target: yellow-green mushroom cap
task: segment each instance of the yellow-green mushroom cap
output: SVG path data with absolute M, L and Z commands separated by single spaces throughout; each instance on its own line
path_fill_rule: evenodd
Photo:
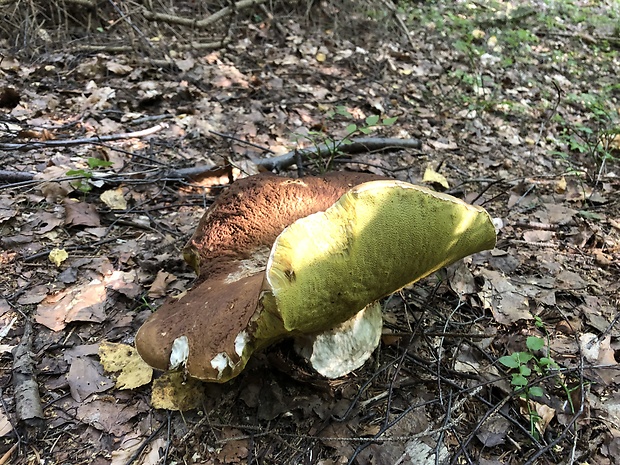
M 482 207 L 470 205 L 456 198 L 422 187 L 394 180 L 382 180 L 361 184 L 351 189 L 326 211 L 313 214 L 298 220 L 283 231 L 273 244 L 266 272 L 266 281 L 269 292 L 262 298 L 267 334 L 273 324 L 273 315 L 278 315 L 284 332 L 305 333 L 324 331 L 346 321 L 367 305 L 404 287 L 470 254 L 494 247 L 496 239 L 495 229 L 488 213 Z M 259 317 L 257 334 L 261 334 L 261 318 Z

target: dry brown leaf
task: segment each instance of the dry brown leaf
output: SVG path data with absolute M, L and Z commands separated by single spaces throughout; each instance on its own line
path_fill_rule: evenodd
M 72 360 L 67 379 L 71 394 L 74 400 L 80 403 L 94 393 L 100 393 L 114 387 L 114 382 L 105 376 L 101 367 L 98 362 L 89 357 L 76 357 Z
M 602 339 L 598 338 L 594 333 L 584 333 L 579 336 L 579 341 L 580 349 L 586 360 L 590 363 L 595 365 L 612 366 L 617 365 L 615 358 L 614 350 L 611 347 L 611 336 L 608 335 Z
M 65 226 L 77 226 L 100 227 L 100 219 L 95 206 L 84 202 L 79 202 L 68 198 L 64 200 L 65 210 Z
M 11 424 L 8 418 L 5 414 L 1 413 L 0 414 L 0 437 L 3 437 L 9 434 L 13 429 Z
M 135 427 L 130 420 L 140 414 L 144 409 L 137 405 L 129 405 L 118 402 L 114 396 L 104 396 L 86 403 L 83 403 L 78 406 L 76 417 L 85 423 L 90 425 L 98 430 L 120 437 L 133 431 Z
M 132 72 L 134 70 L 131 66 L 123 64 L 114 61 L 110 61 L 106 63 L 106 68 L 111 72 L 117 75 L 126 75 Z
M 142 291 L 142 287 L 138 284 L 136 284 L 137 274 L 135 270 L 128 272 L 124 272 L 119 270 L 115 270 L 110 274 L 105 277 L 104 281 L 108 289 L 112 289 L 132 299 L 138 297 Z
M 459 148 L 457 144 L 453 141 L 447 141 L 429 140 L 427 143 L 435 149 L 438 150 L 456 150 Z
M 148 293 L 149 297 L 153 298 L 157 298 L 162 297 L 166 295 L 166 289 L 169 283 L 176 280 L 176 276 L 170 273 L 160 270 L 157 275 L 154 281 L 151 285 Z
M 82 284 L 71 287 L 55 294 L 46 296 L 37 307 L 35 314 L 35 321 L 45 326 L 54 331 L 59 331 L 63 329 L 68 322 L 77 321 L 100 322 L 104 321 L 105 317 L 105 305 L 107 296 L 105 285 L 98 280 L 94 280 L 86 285 Z
M 496 321 L 501 324 L 508 325 L 516 322 L 520 320 L 525 320 L 534 319 L 530 311 L 528 298 L 513 284 L 501 273 L 494 270 L 483 269 L 480 274 L 486 279 L 483 288 L 478 294 L 483 303 L 484 307 L 491 310 Z
M 127 202 L 124 197 L 122 188 L 116 188 L 118 189 L 108 190 L 104 191 L 100 196 L 101 201 L 105 203 L 110 209 L 115 210 L 127 210 Z

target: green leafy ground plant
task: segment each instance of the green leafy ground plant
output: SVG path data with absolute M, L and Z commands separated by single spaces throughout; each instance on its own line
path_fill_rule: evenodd
M 88 165 L 88 169 L 82 169 L 68 170 L 66 173 L 67 176 L 75 177 L 75 179 L 71 181 L 71 185 L 75 188 L 85 193 L 92 191 L 92 185 L 89 181 L 93 178 L 93 171 L 99 168 L 106 168 L 111 166 L 114 164 L 110 161 L 102 160 L 94 157 L 90 157 L 86 159 Z
M 327 120 L 334 121 L 338 118 L 348 123 L 345 129 L 346 135 L 343 139 L 339 139 L 327 132 L 314 130 L 302 135 L 298 135 L 297 142 L 301 140 L 309 141 L 314 148 L 314 154 L 310 158 L 320 172 L 326 172 L 330 170 L 334 159 L 342 154 L 342 146 L 353 144 L 353 138 L 368 135 L 374 130 L 379 127 L 392 126 L 396 121 L 398 117 L 390 117 L 375 115 L 368 116 L 363 121 L 356 121 L 353 115 L 343 106 L 339 106 L 332 110 L 328 111 L 325 116 Z
M 558 364 L 548 355 L 540 357 L 536 354 L 549 345 L 549 337 L 540 318 L 536 317 L 535 322 L 536 326 L 546 334 L 546 338 L 535 336 L 528 336 L 526 340 L 526 351 L 514 352 L 512 354 L 500 357 L 498 361 L 503 365 L 511 370 L 511 384 L 514 390 L 519 393 L 519 396 L 525 400 L 530 423 L 530 432 L 534 437 L 538 437 L 538 432 L 536 426 L 541 419 L 540 415 L 532 407 L 531 401 L 533 397 L 540 397 L 544 394 L 543 389 L 539 386 L 533 385 L 533 377 L 539 377 L 547 374 L 552 370 L 559 369 Z M 560 382 L 567 394 L 571 393 L 561 379 Z

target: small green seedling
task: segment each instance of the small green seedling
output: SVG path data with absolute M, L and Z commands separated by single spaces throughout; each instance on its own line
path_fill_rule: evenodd
M 103 160 L 93 157 L 89 157 L 86 161 L 89 167 L 89 169 L 68 170 L 65 175 L 75 177 L 78 179 L 72 180 L 71 185 L 75 188 L 85 193 L 92 191 L 92 185 L 88 182 L 93 176 L 93 170 L 100 168 L 106 168 L 111 166 L 114 164 L 109 161 Z
M 372 115 L 367 117 L 362 121 L 351 122 L 345 127 L 346 135 L 343 139 L 339 140 L 327 133 L 322 131 L 310 131 L 306 134 L 300 135 L 297 140 L 304 139 L 310 142 L 316 148 L 316 153 L 313 160 L 320 170 L 325 172 L 329 171 L 332 163 L 335 158 L 342 154 L 341 147 L 353 143 L 353 137 L 370 134 L 375 127 L 390 126 L 396 122 L 397 117 L 389 117 L 376 115 Z M 338 106 L 333 110 L 326 112 L 326 119 L 331 120 L 340 117 L 350 121 L 354 120 L 354 116 L 343 106 Z
M 509 368 L 516 370 L 512 375 L 512 379 L 511 384 L 517 389 L 524 389 L 521 397 L 541 396 L 543 393 L 542 388 L 535 386 L 528 386 L 529 382 L 528 379 L 531 375 L 533 371 L 537 374 L 541 374 L 549 367 L 554 365 L 557 366 L 553 360 L 547 357 L 537 358 L 533 353 L 540 350 L 545 346 L 545 339 L 534 336 L 529 336 L 526 341 L 528 352 L 516 352 L 510 355 L 499 358 L 500 363 Z
M 536 429 L 536 425 L 541 418 L 536 411 L 532 409 L 530 401 L 532 397 L 539 397 L 543 395 L 543 389 L 539 386 L 530 386 L 531 382 L 530 378 L 533 372 L 538 376 L 545 374 L 548 370 L 559 368 L 558 364 L 549 356 L 538 357 L 536 353 L 544 348 L 549 343 L 547 334 L 542 321 L 538 316 L 535 320 L 535 325 L 543 331 L 547 337 L 547 341 L 545 338 L 536 336 L 528 336 L 526 340 L 527 351 L 519 352 L 515 352 L 510 355 L 501 357 L 498 361 L 503 365 L 513 370 L 511 384 L 514 390 L 519 392 L 520 397 L 526 401 L 530 423 L 530 432 L 534 437 L 538 437 L 538 433 Z

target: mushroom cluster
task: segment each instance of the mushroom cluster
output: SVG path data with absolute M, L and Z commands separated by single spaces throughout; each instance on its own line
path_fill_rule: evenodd
M 225 382 L 238 375 L 254 352 L 287 337 L 295 338 L 295 345 L 317 371 L 327 377 L 339 377 L 361 366 L 378 346 L 382 325 L 381 310 L 378 300 L 456 260 L 495 245 L 495 231 L 491 219 L 484 209 L 423 187 L 368 174 L 340 172 L 318 177 L 295 179 L 263 174 L 239 180 L 217 199 L 202 218 L 196 231 L 184 249 L 184 256 L 199 275 L 196 286 L 179 300 L 168 300 L 141 327 L 136 337 L 136 346 L 143 359 L 154 368 L 169 370 L 184 366 L 190 376 L 208 381 Z

